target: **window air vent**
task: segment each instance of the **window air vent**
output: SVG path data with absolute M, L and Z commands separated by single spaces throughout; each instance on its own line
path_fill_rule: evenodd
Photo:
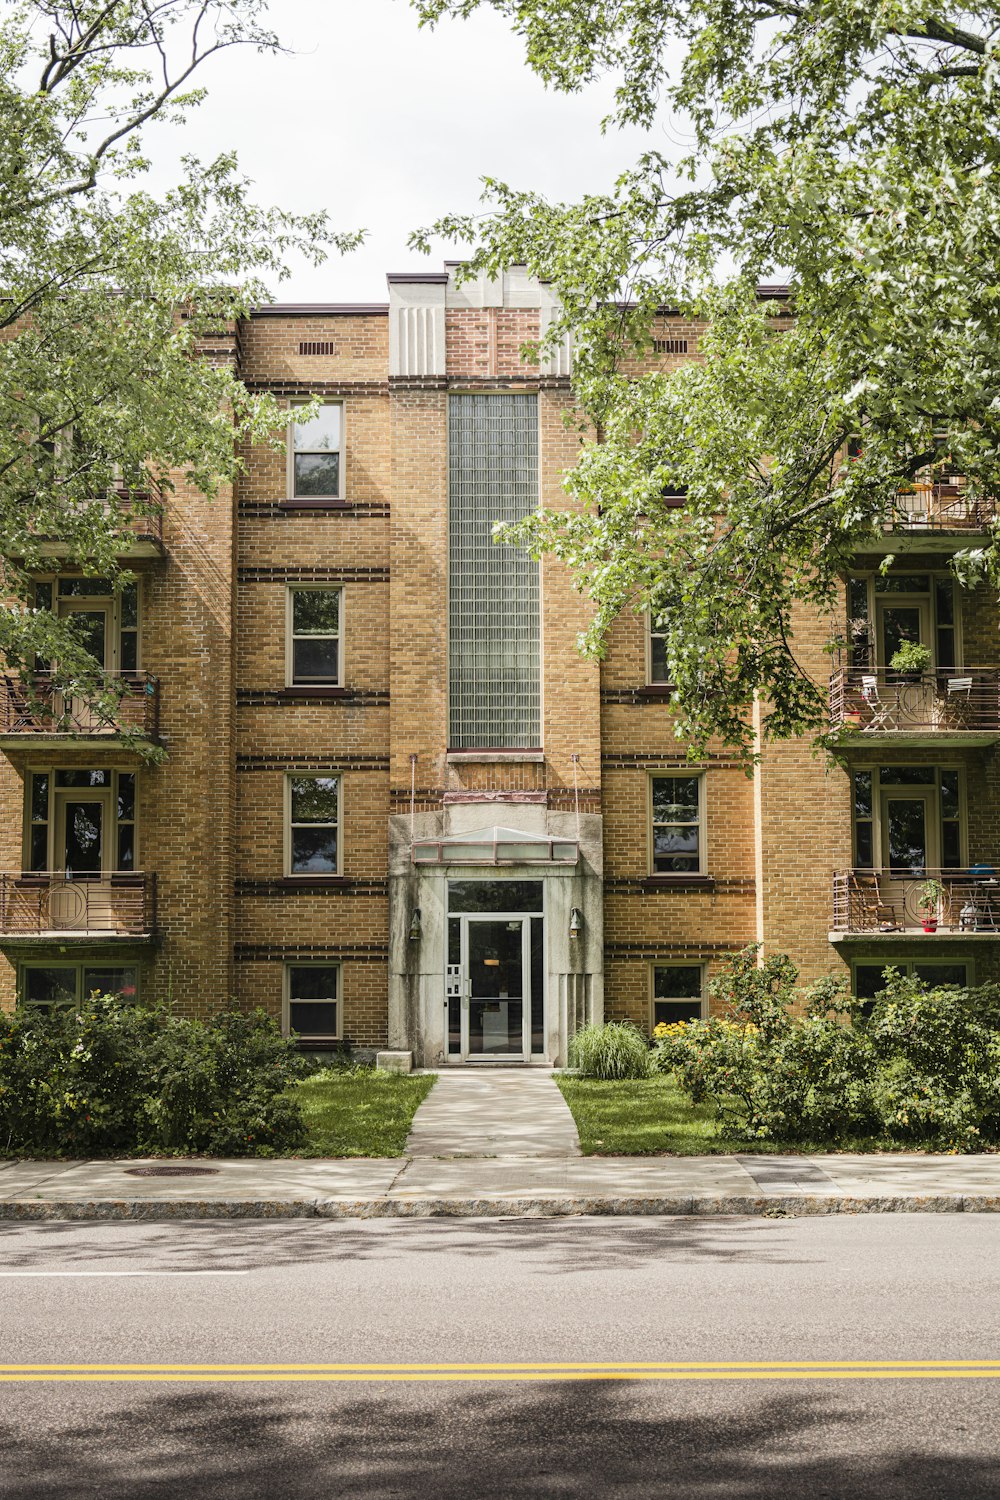
M 654 338 L 653 343 L 654 352 L 660 354 L 670 354 L 679 355 L 688 353 L 688 340 L 684 338 Z
M 331 341 L 302 341 L 299 345 L 299 356 L 331 356 L 335 354 L 335 344 Z

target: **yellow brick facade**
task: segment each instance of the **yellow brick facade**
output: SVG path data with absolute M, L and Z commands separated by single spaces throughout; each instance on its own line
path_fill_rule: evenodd
M 996 827 L 997 761 L 993 746 L 860 740 L 836 766 L 799 743 L 766 746 L 754 777 L 716 745 L 695 765 L 674 735 L 668 697 L 649 682 L 646 617 L 629 613 L 616 622 L 603 663 L 583 659 L 576 644 L 588 607 L 561 565 L 546 559 L 540 569 L 541 742 L 519 754 L 456 754 L 449 744 L 449 398 L 457 392 L 529 392 L 537 396 L 540 502 L 568 505 L 561 481 L 584 439 L 563 416 L 572 399 L 568 373 L 555 356 L 542 366 L 525 364 L 518 351 L 543 328 L 544 300 L 522 282 L 458 294 L 449 276 L 398 278 L 387 306 L 262 309 L 235 333 L 231 353 L 250 388 L 343 403 L 341 494 L 320 504 L 290 497 L 286 454 L 262 447 L 247 452 L 236 489 L 210 504 L 180 486 L 165 508 L 162 555 L 138 561 L 142 666 L 159 679 L 164 764 L 148 767 L 109 743 L 7 742 L 0 773 L 3 870 L 25 868 L 25 776 L 46 767 L 120 767 L 137 771 L 140 865 L 156 879 L 155 930 L 140 939 L 110 934 L 1 934 L 3 1005 L 13 1005 L 24 964 L 138 964 L 142 990 L 199 1014 L 230 1002 L 282 1013 L 287 964 L 339 964 L 340 1041 L 363 1051 L 413 1046 L 413 1007 L 447 1009 L 443 955 L 417 957 L 409 931 L 420 889 L 426 944 L 437 921 L 410 868 L 409 840 L 497 824 L 541 837 L 584 840 L 587 869 L 558 886 L 559 913 L 585 911 L 588 928 L 551 967 L 545 1005 L 560 1014 L 547 1060 L 556 1062 L 573 1017 L 602 1014 L 651 1026 L 654 966 L 695 966 L 706 981 L 732 951 L 752 941 L 793 955 L 807 979 L 900 955 L 911 962 L 932 952 L 969 963 L 977 979 L 993 976 L 996 945 L 985 936 L 859 935 L 831 943 L 833 871 L 852 867 L 851 771 L 891 764 L 960 766 L 969 863 L 1000 864 Z M 290 688 L 286 677 L 289 590 L 300 584 L 342 589 L 341 682 L 334 688 Z M 290 876 L 286 863 L 288 777 L 315 773 L 340 779 L 340 846 L 336 876 Z M 703 812 L 699 872 L 658 876 L 651 866 L 650 779 L 658 774 L 699 777 Z M 988 664 L 1000 660 L 1000 620 L 984 590 L 963 600 L 964 660 Z M 669 368 L 697 355 L 700 326 L 664 315 L 647 366 Z M 820 681 L 828 674 L 830 620 L 801 619 L 796 638 L 801 661 Z M 442 1061 L 441 1044 L 427 1041 L 422 1061 Z M 921 556 L 922 569 L 948 562 Z

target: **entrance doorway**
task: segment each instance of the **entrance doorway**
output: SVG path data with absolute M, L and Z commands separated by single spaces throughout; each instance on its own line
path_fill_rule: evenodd
M 462 1053 L 469 1058 L 502 1058 L 524 1062 L 530 1054 L 529 1022 L 530 1014 L 530 985 L 529 920 L 522 917 L 502 918 L 466 915 L 462 917 L 462 966 L 463 970 Z
M 480 1061 L 529 1062 L 533 1055 L 539 1061 L 545 1054 L 544 1007 L 544 941 L 543 882 L 528 880 L 463 880 L 448 881 L 448 932 L 446 986 L 447 1054 L 449 1062 Z

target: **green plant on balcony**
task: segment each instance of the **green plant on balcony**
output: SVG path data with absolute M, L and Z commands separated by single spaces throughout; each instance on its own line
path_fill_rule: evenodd
M 928 879 L 921 886 L 918 893 L 917 907 L 920 912 L 924 931 L 929 932 L 936 931 L 938 923 L 938 915 L 944 893 L 944 888 L 941 882 L 935 879 Z
M 893 671 L 917 674 L 924 674 L 930 670 L 932 659 L 930 649 L 921 643 L 910 641 L 903 641 L 890 659 L 889 666 Z

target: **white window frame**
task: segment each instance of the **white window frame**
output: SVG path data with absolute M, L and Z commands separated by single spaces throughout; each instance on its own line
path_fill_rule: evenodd
M 319 507 L 324 502 L 332 502 L 344 499 L 347 443 L 346 421 L 347 417 L 346 404 L 341 397 L 330 399 L 320 398 L 320 406 L 338 406 L 340 410 L 340 438 L 337 495 L 303 496 L 296 494 L 295 477 L 295 415 L 296 409 L 308 403 L 304 399 L 290 401 L 288 406 L 289 418 L 286 441 L 286 496 L 289 503 L 314 503 Z M 302 449 L 303 454 L 314 450 Z
M 655 1007 L 657 999 L 664 1001 L 687 1001 L 693 998 L 685 996 L 665 996 L 657 997 L 655 993 L 655 970 L 660 967 L 681 968 L 695 970 L 699 973 L 700 1011 L 700 1019 L 708 1019 L 708 1001 L 706 985 L 706 963 L 674 959 L 662 956 L 648 962 L 649 1025 L 650 1033 L 656 1024 Z
M 705 772 L 674 767 L 651 769 L 647 774 L 646 795 L 647 852 L 648 872 L 651 878 L 680 880 L 706 874 L 707 870 L 707 820 L 706 816 L 707 792 Z M 653 786 L 654 780 L 672 778 L 679 779 L 695 779 L 698 784 L 698 866 L 696 870 L 658 871 L 655 867 L 654 834 L 654 809 Z
M 645 612 L 645 675 L 646 685 L 651 687 L 664 688 L 673 686 L 669 679 L 658 680 L 653 678 L 652 649 L 653 636 L 659 636 L 663 633 L 655 629 L 651 610 L 647 608 Z
M 288 687 L 303 688 L 343 687 L 345 679 L 345 665 L 344 661 L 345 647 L 344 622 L 345 610 L 345 587 L 342 582 L 323 582 L 289 583 L 286 590 L 285 681 Z M 337 637 L 338 649 L 338 673 L 336 681 L 312 682 L 296 682 L 294 675 L 294 593 L 307 591 L 331 593 L 337 591 L 339 598 Z M 330 637 L 315 637 L 322 640 Z
M 308 1045 L 337 1042 L 343 1040 L 343 965 L 340 960 L 311 960 L 286 962 L 283 967 L 282 996 L 282 1032 L 287 1037 L 291 1032 L 290 1014 L 292 998 L 291 992 L 291 973 L 293 969 L 316 968 L 330 969 L 336 972 L 337 995 L 316 1001 L 296 1001 L 302 1004 L 334 1002 L 337 1008 L 337 1028 L 335 1034 L 327 1033 L 307 1035 L 300 1034 L 301 1044 Z
M 338 768 L 330 767 L 321 769 L 311 768 L 302 770 L 286 769 L 284 773 L 284 872 L 286 878 L 305 881 L 324 880 L 333 880 L 341 878 L 344 866 L 343 831 L 344 778 Z M 335 778 L 337 782 L 337 816 L 335 824 L 296 825 L 309 826 L 336 827 L 337 841 L 337 869 L 331 872 L 294 871 L 292 867 L 292 780 L 318 779 Z

